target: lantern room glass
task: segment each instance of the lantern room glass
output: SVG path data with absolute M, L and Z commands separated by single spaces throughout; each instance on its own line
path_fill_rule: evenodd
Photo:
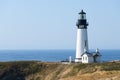
M 86 14 L 80 14 L 80 19 L 86 19 Z

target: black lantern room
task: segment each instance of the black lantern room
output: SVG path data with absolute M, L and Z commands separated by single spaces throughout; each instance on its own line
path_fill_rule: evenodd
M 81 12 L 79 14 L 80 16 L 78 20 L 76 25 L 78 28 L 79 29 L 87 29 L 88 24 L 86 18 L 86 14 L 82 9 Z

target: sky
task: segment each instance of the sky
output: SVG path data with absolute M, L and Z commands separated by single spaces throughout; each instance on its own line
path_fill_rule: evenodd
M 0 0 L 0 50 L 4 50 L 25 49 L 74 49 L 76 48 L 76 44 L 77 30 L 76 23 L 79 16 L 78 13 L 83 9 L 86 13 L 87 20 L 89 24 L 88 28 L 88 32 L 89 48 L 92 49 L 97 49 L 95 48 L 104 49 L 120 49 L 120 0 Z

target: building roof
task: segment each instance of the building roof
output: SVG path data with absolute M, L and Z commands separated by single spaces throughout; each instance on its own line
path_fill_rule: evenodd
M 90 54 L 94 55 L 92 56 L 103 56 L 98 52 L 94 52 Z
M 85 54 L 89 57 L 93 56 L 92 55 L 92 54 L 88 52 L 84 52 L 81 56 L 83 56 Z
M 89 53 L 90 52 L 85 52 L 81 55 L 82 57 L 85 53 L 88 57 L 98 56 L 102 56 L 99 52 L 95 52 Z

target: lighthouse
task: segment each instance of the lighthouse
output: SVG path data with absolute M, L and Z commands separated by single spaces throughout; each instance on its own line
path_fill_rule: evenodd
M 86 17 L 86 13 L 82 10 L 81 11 L 79 14 L 79 18 L 76 25 L 77 27 L 77 36 L 76 49 L 76 53 L 75 62 L 82 62 L 82 55 L 85 51 L 88 52 L 88 41 L 87 28 L 88 25 Z

